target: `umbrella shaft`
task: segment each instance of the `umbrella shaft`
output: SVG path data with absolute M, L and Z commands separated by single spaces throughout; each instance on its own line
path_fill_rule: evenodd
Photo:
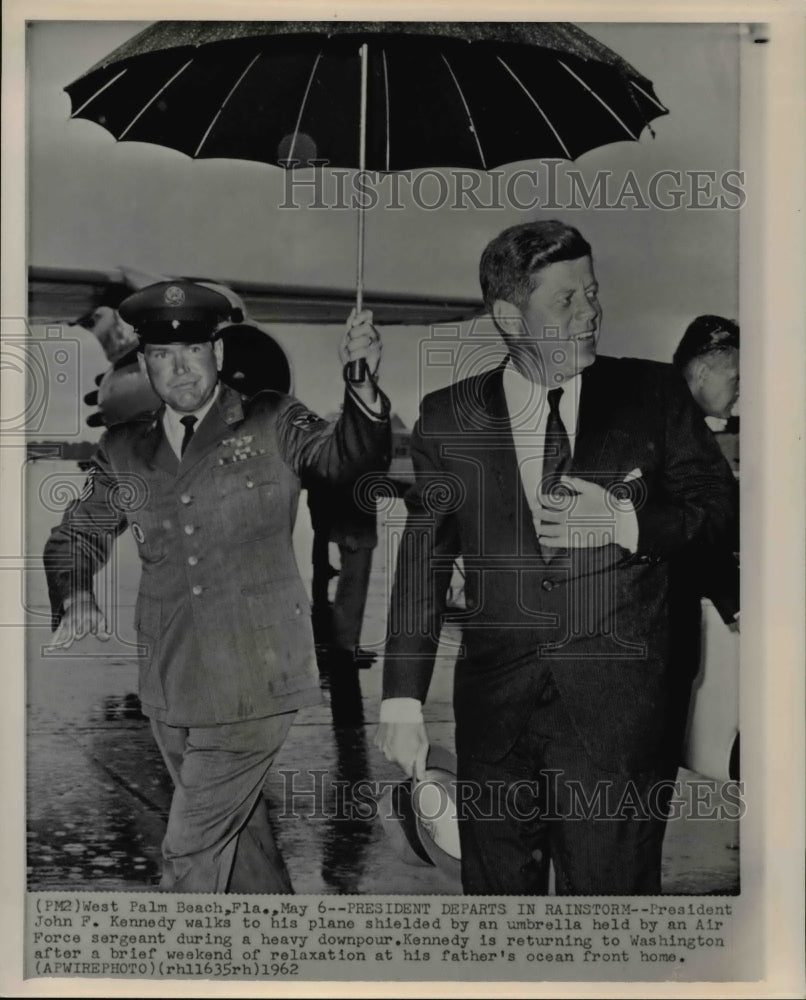
M 359 150 L 359 172 L 364 173 L 366 166 L 366 122 L 367 100 L 367 69 L 368 55 L 367 44 L 363 43 L 360 48 L 361 71 Z M 356 313 L 360 312 L 363 306 L 364 267 L 365 211 L 363 200 L 358 206 L 357 235 L 357 270 Z M 347 379 L 351 382 L 362 383 L 366 376 L 366 360 L 361 359 L 348 365 Z
M 367 105 L 368 69 L 368 47 L 366 43 L 360 46 L 361 69 L 360 78 L 360 117 L 359 140 L 359 173 L 363 173 L 366 168 L 366 127 Z M 359 206 L 358 219 L 357 268 L 357 310 L 361 310 L 363 297 L 364 259 L 365 209 L 362 200 Z

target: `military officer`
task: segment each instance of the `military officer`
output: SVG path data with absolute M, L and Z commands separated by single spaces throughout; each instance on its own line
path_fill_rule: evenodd
M 138 333 L 140 363 L 163 404 L 158 411 L 108 429 L 102 438 L 84 491 L 52 532 L 44 556 L 56 629 L 53 645 L 64 647 L 88 633 L 105 633 L 105 621 L 93 595 L 93 576 L 107 560 L 113 540 L 128 526 L 137 542 L 142 569 L 134 623 L 144 652 L 140 667 L 140 697 L 175 787 L 163 848 L 162 890 L 181 892 L 292 892 L 290 880 L 272 835 L 260 790 L 298 709 L 320 700 L 308 601 L 293 554 L 292 533 L 301 486 L 348 485 L 364 472 L 387 469 L 390 458 L 389 403 L 375 386 L 381 346 L 368 312 L 351 315 L 340 350 L 341 363 L 365 357 L 368 371 L 363 383 L 346 383 L 342 415 L 334 425 L 320 419 L 294 398 L 267 390 L 247 401 L 219 380 L 224 350 L 215 329 L 229 318 L 230 304 L 222 294 L 188 281 L 167 281 L 144 288 L 121 303 L 120 314 Z

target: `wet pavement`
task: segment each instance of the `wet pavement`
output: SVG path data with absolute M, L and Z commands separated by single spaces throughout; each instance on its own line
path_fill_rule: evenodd
M 137 668 L 131 619 L 139 572 L 133 541 L 123 535 L 112 570 L 98 579 L 108 607 L 118 606 L 116 636 L 106 643 L 90 637 L 64 654 L 44 651 L 50 635 L 44 574 L 35 567 L 29 574 L 25 604 L 28 620 L 27 725 L 28 883 L 30 889 L 149 890 L 159 878 L 160 843 L 171 798 L 170 782 L 136 698 Z M 299 712 L 266 787 L 278 840 L 297 893 L 402 894 L 459 893 L 459 886 L 437 868 L 406 864 L 391 851 L 378 819 L 369 816 L 365 798 L 350 798 L 355 783 L 398 780 L 403 776 L 372 745 L 380 704 L 382 663 L 379 658 L 371 668 L 323 675 L 322 704 Z M 669 823 L 664 854 L 664 892 L 690 894 L 738 892 L 737 822 L 683 820 Z M 424 712 L 432 742 L 453 747 L 451 634 L 447 634 Z M 382 640 L 387 600 L 387 555 L 384 531 L 376 554 L 361 646 L 372 649 Z M 33 510 L 29 523 L 29 552 L 37 554 L 58 514 Z M 304 505 L 294 542 L 304 579 L 309 575 L 311 537 Z M 30 467 L 29 497 L 45 473 L 70 463 L 41 463 Z M 682 771 L 680 777 L 688 788 L 697 775 Z

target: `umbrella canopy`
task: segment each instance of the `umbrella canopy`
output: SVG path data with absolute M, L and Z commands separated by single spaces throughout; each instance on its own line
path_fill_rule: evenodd
M 539 157 L 573 159 L 593 148 L 618 140 L 636 140 L 650 121 L 668 112 L 654 94 L 652 84 L 618 55 L 571 23 L 434 22 L 165 22 L 155 23 L 123 45 L 67 87 L 73 116 L 96 121 L 121 141 L 151 142 L 178 150 L 194 158 L 228 157 L 292 166 L 316 163 L 384 172 L 443 166 L 489 169 L 502 164 Z M 359 49 L 366 44 L 366 163 L 359 164 L 361 64 Z

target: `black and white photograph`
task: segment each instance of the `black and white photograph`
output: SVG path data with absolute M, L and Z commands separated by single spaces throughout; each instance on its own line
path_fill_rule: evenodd
M 63 16 L 15 10 L 15 58 L 3 71 L 17 80 L 15 244 L 21 257 L 4 256 L 3 354 L 2 462 L 18 476 L 4 529 L 4 624 L 19 637 L 19 737 L 25 912 L 19 930 L 27 988 L 57 980 L 280 982 L 580 984 L 669 983 L 750 983 L 771 977 L 765 909 L 773 880 L 803 894 L 802 786 L 772 814 L 775 767 L 801 768 L 801 740 L 784 754 L 770 740 L 793 740 L 802 715 L 802 318 L 768 329 L 774 282 L 793 295 L 803 256 L 788 207 L 770 212 L 769 178 L 791 179 L 785 165 L 772 165 L 768 96 L 800 20 L 767 11 L 620 19 L 589 3 L 566 22 L 539 7 L 468 11 L 429 21 L 275 6 L 238 20 L 214 5 L 167 21 L 63 4 Z M 772 490 L 771 443 L 792 456 L 790 493 Z M 776 940 L 794 956 L 803 948 L 781 911 Z M 791 159 L 802 163 L 802 98 Z

